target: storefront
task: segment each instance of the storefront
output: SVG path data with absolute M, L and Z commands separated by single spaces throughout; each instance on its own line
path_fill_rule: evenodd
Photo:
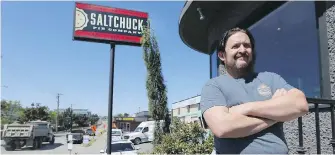
M 135 128 L 143 121 L 138 121 L 134 118 L 136 117 L 114 117 L 113 123 L 115 123 L 116 128 L 119 129 L 120 129 L 125 132 L 130 132 L 135 130 Z
M 180 16 L 179 27 L 179 33 L 182 40 L 186 45 L 198 52 L 205 54 L 209 56 L 210 69 L 209 78 L 216 77 L 224 73 L 223 68 L 218 59 L 217 54 L 216 47 L 221 36 L 225 31 L 233 27 L 237 27 L 248 28 L 254 36 L 256 42 L 255 49 L 257 57 L 255 71 L 268 71 L 278 73 L 290 84 L 302 90 L 308 98 L 327 99 L 335 99 L 335 2 L 307 1 L 272 1 L 268 2 L 264 1 L 212 1 L 214 2 L 187 1 L 185 4 Z M 318 139 L 315 147 L 315 135 L 319 136 L 308 129 L 315 128 L 314 119 L 313 115 L 307 115 L 308 119 L 312 119 L 312 123 L 306 121 L 304 125 L 310 136 L 304 137 L 304 144 L 299 144 L 301 149 L 305 145 L 305 151 L 300 152 L 314 153 L 321 150 L 320 143 Z M 296 136 L 295 138 L 287 138 L 290 145 L 291 153 L 297 153 L 297 135 L 292 135 L 297 129 L 297 122 L 285 127 L 285 134 Z M 328 132 L 323 134 L 322 140 L 326 140 L 329 145 L 327 138 L 332 138 L 331 123 L 325 123 L 322 130 Z M 321 118 L 330 122 L 330 112 L 320 113 L 320 121 Z M 328 153 L 332 152 L 332 145 L 322 146 L 322 153 Z M 333 143 L 335 147 L 335 139 Z
M 330 63 L 334 65 L 334 47 L 328 47 L 333 51 L 327 50 L 328 44 L 326 20 L 324 13 L 326 8 L 328 8 L 332 5 L 324 2 L 305 1 L 275 2 L 225 2 L 187 2 L 184 7 L 180 20 L 179 27 L 179 31 L 181 38 L 186 45 L 199 52 L 210 55 L 210 77 L 215 77 L 221 74 L 221 67 L 217 57 L 216 44 L 225 30 L 237 26 L 249 29 L 255 37 L 257 58 L 256 63 L 256 71 L 270 71 L 275 72 L 281 75 L 292 85 L 303 90 L 308 97 L 325 98 L 331 98 L 331 94 L 335 95 L 331 90 L 335 91 L 335 87 L 331 88 L 331 78 L 334 82 L 334 67 L 330 67 Z M 335 27 L 334 24 L 329 27 Z M 333 44 L 329 46 L 335 46 L 334 42 Z

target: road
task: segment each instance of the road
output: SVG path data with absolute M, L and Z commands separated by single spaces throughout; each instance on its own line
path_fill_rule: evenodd
M 35 150 L 31 150 L 28 148 L 17 149 L 14 151 L 6 151 L 4 147 L 5 146 L 1 146 L 1 154 L 50 154 L 62 154 L 69 153 L 67 147 L 66 137 L 65 134 L 61 134 L 63 135 L 57 135 L 55 138 L 55 143 L 52 145 L 48 144 L 47 142 L 43 143 L 42 147 L 39 149 Z M 74 149 L 80 149 L 81 146 L 77 144 L 78 145 L 73 145 Z M 1 144 L 4 144 L 2 140 Z
M 66 135 L 66 133 L 60 133 L 62 134 L 57 134 L 55 140 L 55 144 L 53 145 L 48 144 L 47 142 L 43 144 L 42 148 L 38 150 L 31 150 L 28 148 L 23 148 L 20 150 L 18 149 L 14 151 L 6 151 L 2 145 L 1 148 L 1 154 L 68 154 L 70 153 L 67 148 Z M 97 138 L 97 139 L 91 146 L 87 147 L 85 147 L 80 144 L 73 144 L 73 148 L 72 153 L 73 155 L 77 152 L 77 155 L 84 154 L 99 154 L 100 150 L 105 148 L 107 141 L 107 135 L 106 133 Z M 140 148 L 139 152 L 144 153 L 150 153 L 153 147 L 151 143 L 144 143 L 136 146 L 140 147 Z

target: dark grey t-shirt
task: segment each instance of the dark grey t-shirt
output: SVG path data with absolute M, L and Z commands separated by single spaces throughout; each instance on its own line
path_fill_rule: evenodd
M 294 88 L 288 84 L 282 77 L 277 74 L 269 72 L 254 73 L 247 78 L 235 79 L 227 75 L 223 75 L 209 80 L 203 88 L 201 95 L 200 107 L 203 115 L 203 113 L 208 109 L 214 106 L 223 106 L 230 107 L 248 102 L 270 100 L 277 89 L 285 88 L 287 90 Z M 283 131 L 283 123 L 276 123 L 276 124 L 260 132 L 250 136 L 242 138 L 220 138 L 214 137 L 214 143 L 217 153 L 222 154 L 287 154 L 288 150 Z M 221 124 L 225 126 L 230 124 Z M 204 123 L 206 127 L 205 119 Z

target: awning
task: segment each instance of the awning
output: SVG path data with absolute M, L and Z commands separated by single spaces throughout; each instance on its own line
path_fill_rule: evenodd
M 187 1 L 184 6 L 183 10 L 182 10 L 179 22 L 179 34 L 182 40 L 186 45 L 195 50 L 202 53 L 206 54 L 210 54 L 215 50 L 216 41 L 220 39 L 222 33 L 231 28 L 237 26 L 241 27 L 246 28 L 258 21 L 278 7 L 287 1 L 272 1 L 268 2 L 264 1 Z M 200 19 L 202 14 L 204 18 Z

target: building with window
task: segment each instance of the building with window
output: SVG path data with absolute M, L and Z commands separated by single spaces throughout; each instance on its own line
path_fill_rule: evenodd
M 91 111 L 90 111 L 87 109 L 71 109 L 73 110 L 73 114 L 78 115 L 85 115 L 90 116 L 91 115 Z M 59 109 L 59 113 L 63 113 L 68 109 Z M 57 111 L 56 109 L 55 111 Z
M 229 29 L 235 27 L 240 27 L 249 29 L 255 38 L 256 65 L 255 68 L 256 72 L 265 71 L 274 72 L 280 75 L 291 85 L 303 91 L 308 98 L 310 105 L 310 113 L 300 119 L 284 123 L 284 130 L 288 145 L 291 153 L 301 153 L 316 154 L 335 153 L 335 125 L 333 110 L 328 106 L 335 103 L 335 10 L 335 1 L 214 1 L 210 2 L 206 1 L 186 1 L 180 16 L 179 27 L 179 34 L 183 42 L 192 49 L 203 54 L 208 55 L 210 68 L 209 77 L 213 78 L 224 74 L 224 67 L 221 65 L 217 55 L 216 47 L 223 33 Z M 321 109 L 315 108 L 320 102 L 329 104 Z
M 140 111 L 140 112 L 133 114 L 132 117 L 113 117 L 113 123 L 115 126 L 115 128 L 122 129 L 122 131 L 126 132 L 130 132 L 135 130 L 138 125 L 142 122 L 149 121 L 153 120 L 152 119 L 149 115 L 149 112 L 147 111 Z
M 172 115 L 173 117 L 177 117 L 182 121 L 187 123 L 192 122 L 199 122 L 199 117 L 201 117 L 200 104 L 200 95 L 198 95 L 187 99 L 176 102 L 172 104 Z

